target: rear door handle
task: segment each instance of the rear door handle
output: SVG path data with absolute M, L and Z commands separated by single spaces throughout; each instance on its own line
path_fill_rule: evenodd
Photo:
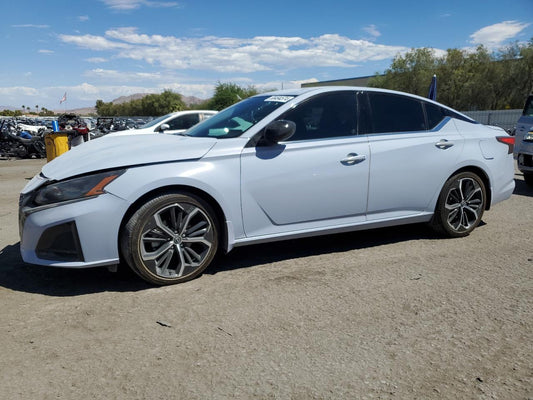
M 365 160 L 367 156 L 363 155 L 359 155 L 355 153 L 349 153 L 345 158 L 340 161 L 344 165 L 353 165 L 361 162 Z
M 453 146 L 455 144 L 445 139 L 441 139 L 439 142 L 435 143 L 435 146 L 440 149 L 447 149 Z

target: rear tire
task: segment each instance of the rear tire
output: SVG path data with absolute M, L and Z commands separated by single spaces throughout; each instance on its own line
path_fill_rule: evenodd
M 132 270 L 147 282 L 157 285 L 166 285 L 184 282 L 199 276 L 211 262 L 217 251 L 218 245 L 218 224 L 212 208 L 200 198 L 188 193 L 168 193 L 154 197 L 142 205 L 131 217 L 123 228 L 120 238 L 120 245 L 123 257 Z
M 453 176 L 445 183 L 439 197 L 434 215 L 431 224 L 434 230 L 443 235 L 450 237 L 463 237 L 469 235 L 479 224 L 486 206 L 486 191 L 484 183 L 479 176 L 471 172 L 463 172 Z

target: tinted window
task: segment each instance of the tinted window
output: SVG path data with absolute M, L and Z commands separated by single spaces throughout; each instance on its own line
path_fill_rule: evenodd
M 175 130 L 188 129 L 191 127 L 195 125 L 199 122 L 199 114 L 195 113 L 193 114 L 188 114 L 180 116 L 168 122 L 169 126 L 170 126 L 170 130 Z
M 434 129 L 447 115 L 446 110 L 438 106 L 431 103 L 425 103 L 426 113 L 428 120 L 428 125 L 429 129 Z
M 305 140 L 310 140 L 324 138 L 348 136 L 357 134 L 356 112 L 357 112 L 355 92 L 349 91 L 343 91 L 341 92 L 322 94 L 307 100 L 299 105 L 295 108 L 282 115 L 279 119 L 289 120 L 295 122 L 297 128 L 295 134 L 288 141 Z
M 367 92 L 370 108 L 371 115 L 367 133 L 404 132 L 426 130 L 425 118 L 423 111 L 422 104 L 419 100 L 404 96 L 386 93 Z

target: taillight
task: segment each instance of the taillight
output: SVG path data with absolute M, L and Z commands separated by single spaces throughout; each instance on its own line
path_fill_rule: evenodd
M 513 153 L 515 141 L 515 137 L 513 136 L 497 136 L 496 138 L 498 141 L 499 142 L 507 145 L 508 147 L 508 154 L 509 154 Z

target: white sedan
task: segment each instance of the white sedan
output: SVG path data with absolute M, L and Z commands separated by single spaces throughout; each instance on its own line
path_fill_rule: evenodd
M 156 133 L 177 134 L 184 132 L 195 125 L 209 118 L 217 113 L 217 111 L 207 110 L 190 110 L 186 111 L 180 111 L 164 115 L 153 120 L 144 125 L 140 128 L 120 131 L 110 133 L 108 136 L 119 136 L 137 134 L 152 134 Z
M 228 253 L 233 247 L 256 243 L 411 223 L 429 222 L 442 236 L 461 237 L 470 234 L 480 222 L 485 211 L 511 196 L 514 188 L 513 138 L 500 128 L 485 126 L 445 106 L 427 99 L 399 92 L 366 88 L 342 87 L 324 87 L 282 91 L 257 95 L 230 107 L 188 130 L 184 136 L 164 135 L 135 135 L 129 138 L 108 136 L 77 147 L 46 164 L 21 192 L 19 214 L 22 256 L 25 262 L 50 266 L 79 268 L 114 265 L 123 260 L 143 279 L 157 285 L 179 283 L 196 277 L 210 264 L 218 249 Z

